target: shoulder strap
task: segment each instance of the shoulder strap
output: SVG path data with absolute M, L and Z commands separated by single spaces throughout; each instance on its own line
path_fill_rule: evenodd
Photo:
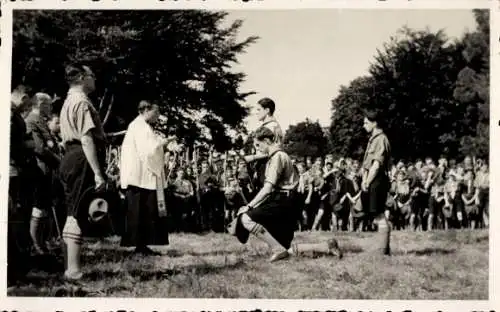
M 274 151 L 270 154 L 269 155 L 268 157 L 269 159 L 278 152 L 282 151 L 280 150 L 282 149 L 278 149 Z

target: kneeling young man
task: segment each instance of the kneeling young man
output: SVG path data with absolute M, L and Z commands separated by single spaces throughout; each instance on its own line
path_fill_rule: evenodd
M 266 242 L 273 252 L 271 262 L 287 258 L 291 255 L 297 255 L 303 252 L 317 252 L 336 255 L 342 257 L 337 241 L 333 238 L 327 242 L 315 244 L 292 244 L 295 229 L 301 212 L 294 198 L 295 190 L 299 181 L 299 177 L 290 158 L 279 146 L 274 139 L 274 133 L 266 127 L 261 127 L 255 133 L 255 147 L 259 152 L 269 155 L 265 170 L 264 186 L 246 206 L 241 207 L 238 212 L 238 217 L 231 232 L 237 236 L 241 242 L 245 243 L 248 238 L 248 233 L 251 233 L 260 239 Z

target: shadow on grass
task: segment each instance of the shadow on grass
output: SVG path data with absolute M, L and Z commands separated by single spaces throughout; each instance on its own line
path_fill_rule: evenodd
M 301 253 L 301 257 L 308 258 L 314 258 L 312 259 L 330 257 L 334 258 L 337 257 L 333 255 L 325 252 L 315 251 L 311 252 L 309 252 Z M 355 246 L 346 246 L 341 248 L 344 258 L 346 255 L 353 254 L 358 254 L 363 252 L 364 251 L 362 248 Z
M 125 260 L 130 260 L 130 258 L 143 259 L 153 259 L 156 257 L 167 257 L 174 258 L 181 257 L 187 254 L 179 251 L 171 249 L 162 251 L 160 255 L 156 256 L 152 256 L 142 255 L 137 253 L 133 250 L 119 249 L 97 249 L 95 250 L 88 250 L 84 252 L 84 261 L 87 263 L 91 263 L 93 264 L 107 262 L 116 263 Z
M 56 276 L 61 275 L 64 271 L 64 265 L 63 258 L 59 256 L 49 255 L 39 255 L 35 256 L 31 256 L 27 261 L 26 265 L 30 268 L 26 275 L 19 277 L 15 283 L 14 287 L 22 287 L 28 285 L 38 287 L 42 287 L 46 285 L 52 281 Z
M 214 250 L 214 251 L 194 252 L 188 252 L 184 253 L 184 255 L 195 256 L 195 257 L 202 256 L 225 256 L 229 255 L 240 254 L 245 251 L 241 251 L 233 250 L 234 251 L 228 250 Z
M 84 280 L 97 281 L 104 279 L 109 279 L 121 277 L 128 275 L 141 281 L 146 281 L 163 279 L 182 274 L 189 274 L 202 275 L 217 274 L 229 270 L 238 269 L 246 265 L 243 261 L 239 261 L 231 264 L 216 265 L 207 263 L 196 264 L 185 266 L 181 268 L 167 269 L 163 269 L 155 271 L 139 269 L 135 269 L 124 271 L 114 271 L 110 270 L 94 271 L 84 275 Z
M 435 248 L 425 248 L 423 249 L 419 249 L 400 252 L 395 252 L 392 254 L 397 255 L 406 255 L 410 254 L 418 256 L 423 256 L 442 255 L 446 255 L 456 253 L 456 249 Z
M 148 258 L 148 256 L 142 256 L 133 252 L 133 250 L 115 249 L 107 248 L 109 249 L 101 249 L 89 250 L 83 253 L 86 261 L 93 263 L 98 262 L 110 261 L 108 262 L 115 262 L 126 259 L 132 257 L 139 257 Z M 163 256 L 171 258 L 177 258 L 185 256 L 219 256 L 232 255 L 241 251 L 236 250 L 232 251 L 228 250 L 218 250 L 198 252 L 190 251 L 185 252 L 174 249 L 169 249 L 167 250 L 162 250 L 160 256 Z
M 8 292 L 8 296 L 64 297 L 102 297 L 120 291 L 129 291 L 136 282 L 142 282 L 158 280 L 168 280 L 173 277 L 178 276 L 196 276 L 217 274 L 242 268 L 246 265 L 242 260 L 229 264 L 216 264 L 204 263 L 189 265 L 181 268 L 167 269 L 163 269 L 155 271 L 149 270 L 136 269 L 125 271 L 114 271 L 110 270 L 94 271 L 85 274 L 82 280 L 77 282 L 67 282 L 62 278 L 62 274 L 33 273 L 27 276 L 25 280 L 12 287 Z M 85 284 L 102 280 L 123 279 L 128 276 L 133 279 L 133 283 L 125 283 L 121 285 L 115 285 L 97 291 L 86 287 Z M 128 287 L 124 285 L 133 285 Z
M 341 245 L 340 247 L 342 250 L 344 254 L 358 254 L 363 252 L 364 251 L 361 247 L 352 245 L 348 245 L 344 246 Z

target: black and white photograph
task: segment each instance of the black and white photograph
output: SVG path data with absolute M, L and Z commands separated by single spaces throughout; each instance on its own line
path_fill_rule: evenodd
M 491 297 L 490 252 L 490 175 L 490 8 L 431 8 L 385 9 L 355 8 L 266 9 L 246 10 L 200 9 L 162 10 L 12 9 L 10 38 L 2 40 L 2 53 L 11 53 L 10 78 L 10 107 L 9 154 L 8 204 L 5 275 L 8 297 L 56 297 L 368 300 L 487 300 Z

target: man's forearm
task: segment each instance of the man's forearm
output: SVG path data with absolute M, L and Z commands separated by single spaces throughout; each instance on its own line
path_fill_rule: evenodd
M 367 185 L 370 185 L 374 178 L 378 172 L 380 167 L 380 163 L 378 161 L 374 161 L 371 166 L 367 176 L 366 181 Z
M 252 162 L 260 159 L 264 159 L 268 157 L 268 155 L 264 154 L 254 154 L 256 155 L 252 155 L 244 156 L 244 157 L 245 162 Z
M 366 170 L 363 170 L 362 177 L 362 182 L 366 182 L 368 177 L 368 170 L 364 169 Z
M 98 176 L 103 177 L 100 166 L 98 161 L 97 152 L 94 141 L 91 135 L 87 135 L 83 136 L 81 142 L 82 144 L 82 148 L 86 158 L 91 168 L 94 173 L 94 175 Z

